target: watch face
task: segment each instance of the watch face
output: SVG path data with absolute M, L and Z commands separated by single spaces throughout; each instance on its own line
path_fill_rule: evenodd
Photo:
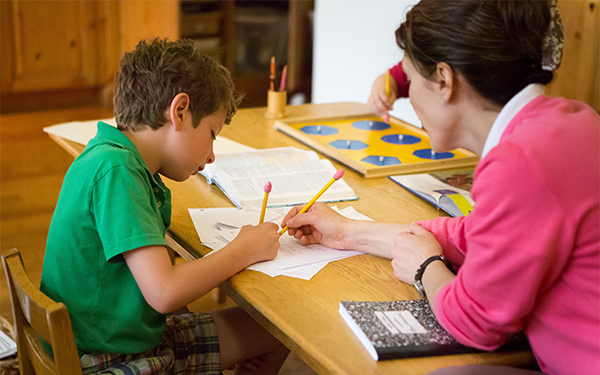
M 415 281 L 414 284 L 415 287 L 421 295 L 421 296 L 425 298 L 425 291 L 420 280 L 419 281 Z

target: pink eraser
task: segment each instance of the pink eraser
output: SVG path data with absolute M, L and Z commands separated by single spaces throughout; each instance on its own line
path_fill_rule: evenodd
M 266 193 L 270 193 L 271 189 L 272 189 L 272 185 L 271 182 L 267 182 L 264 187 L 264 192 Z
M 345 171 L 342 169 L 341 169 L 337 171 L 336 172 L 333 177 L 336 180 L 338 180 L 343 177 Z

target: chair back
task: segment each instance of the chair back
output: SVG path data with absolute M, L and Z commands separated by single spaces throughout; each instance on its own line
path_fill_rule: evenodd
M 2 253 L 2 260 L 8 284 L 15 328 L 19 362 L 21 374 L 54 375 L 77 375 L 82 374 L 82 370 L 67 308 L 63 303 L 57 303 L 41 292 L 39 288 L 34 286 L 25 271 L 20 252 L 15 248 Z M 53 347 L 53 356 L 47 352 L 40 341 L 39 336 Z

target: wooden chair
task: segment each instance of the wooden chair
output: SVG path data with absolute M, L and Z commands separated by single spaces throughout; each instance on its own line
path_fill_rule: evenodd
M 20 253 L 17 249 L 12 249 L 2 253 L 2 260 L 9 288 L 17 341 L 19 365 L 21 374 L 56 375 L 56 374 L 75 375 L 83 374 L 69 316 L 66 306 L 62 303 L 56 303 L 40 291 L 31 281 L 25 271 Z M 49 355 L 40 342 L 40 336 L 53 347 L 54 356 Z

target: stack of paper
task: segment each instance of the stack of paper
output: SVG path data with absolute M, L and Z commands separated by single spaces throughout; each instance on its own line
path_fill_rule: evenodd
M 248 267 L 248 269 L 262 272 L 272 277 L 283 275 L 308 280 L 321 270 L 328 262 L 364 253 L 357 251 L 345 251 L 335 250 L 322 245 L 302 245 L 294 238 L 286 234 L 280 237 L 280 248 L 278 254 L 273 260 L 257 263 Z M 217 251 L 224 247 L 236 237 L 242 226 L 248 224 L 257 225 L 261 209 L 256 206 L 239 210 L 235 208 L 195 209 L 189 209 L 190 214 L 203 245 Z M 268 208 L 265 217 L 265 221 L 273 222 L 279 224 L 289 209 L 285 208 Z M 339 213 L 349 218 L 359 220 L 372 220 L 351 207 L 341 210 L 334 208 Z
M 0 359 L 13 355 L 17 352 L 17 346 L 15 342 L 7 335 L 4 332 L 0 331 Z

